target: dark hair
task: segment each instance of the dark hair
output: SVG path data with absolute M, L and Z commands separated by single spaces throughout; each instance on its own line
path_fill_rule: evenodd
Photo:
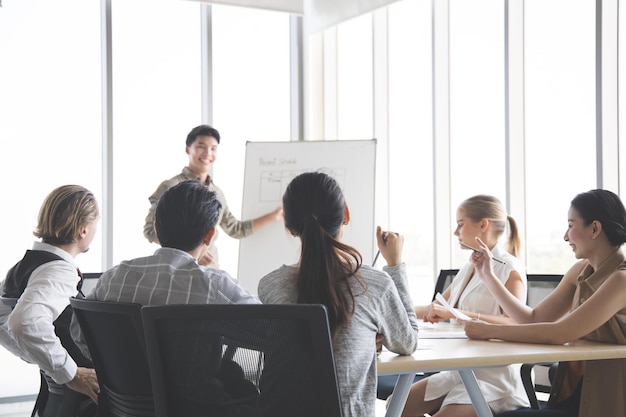
M 168 247 L 188 251 L 198 247 L 210 229 L 216 226 L 222 206 L 215 194 L 197 181 L 184 181 L 168 189 L 161 197 L 157 205 L 155 216 L 155 227 L 158 239 L 162 247 Z
M 99 219 L 99 211 L 97 202 L 93 194 L 87 189 L 78 185 L 65 185 L 57 188 L 48 194 L 39 211 L 37 227 L 33 233 L 36 237 L 41 238 L 44 243 L 55 245 L 62 245 L 76 242 L 81 228 Z
M 191 130 L 187 136 L 186 141 L 186 145 L 187 147 L 191 146 L 198 136 L 207 136 L 214 137 L 217 141 L 219 145 L 220 141 L 220 135 L 218 131 L 214 128 L 208 125 L 200 125 L 195 127 Z
M 343 193 L 335 180 L 328 175 L 320 172 L 309 172 L 298 175 L 290 182 L 283 196 L 285 227 L 301 238 L 301 255 L 297 281 L 298 303 L 324 304 L 327 308 L 331 330 L 333 337 L 347 323 L 354 312 L 354 293 L 349 281 L 352 276 L 357 282 L 361 282 L 356 274 L 362 263 L 362 257 L 356 249 L 337 240 L 344 217 L 346 205 Z
M 586 226 L 596 220 L 602 224 L 602 228 L 610 243 L 614 246 L 619 246 L 626 242 L 626 209 L 618 196 L 611 191 L 599 189 L 596 189 L 578 194 L 571 202 L 571 206 L 576 210 L 583 220 Z
M 467 199 L 461 203 L 460 208 L 464 210 L 466 216 L 475 222 L 479 222 L 483 219 L 489 220 L 493 226 L 493 230 L 498 238 L 505 232 L 507 221 L 510 229 L 507 245 L 507 251 L 514 256 L 519 256 L 521 249 L 521 241 L 518 229 L 517 224 L 513 217 L 507 214 L 506 210 L 500 200 L 493 196 L 487 195 L 477 195 Z

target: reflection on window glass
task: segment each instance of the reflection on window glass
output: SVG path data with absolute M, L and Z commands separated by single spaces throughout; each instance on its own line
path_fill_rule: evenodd
M 213 85 L 214 126 L 219 130 L 222 137 L 213 173 L 216 184 L 224 191 L 231 211 L 240 219 L 242 203 L 245 153 L 247 141 L 290 141 L 290 89 L 289 38 L 289 15 L 285 13 L 216 5 L 211 7 L 213 12 Z M 238 266 L 238 255 L 239 241 L 220 233 L 218 243 L 221 267 L 236 277 Z
M 37 223 L 38 211 L 46 195 L 56 187 L 66 184 L 79 184 L 89 188 L 101 202 L 101 172 L 100 151 L 101 147 L 100 98 L 99 3 L 93 2 L 62 0 L 51 2 L 28 0 L 5 1 L 0 11 L 0 123 L 0 162 L 5 180 L 0 203 L 2 210 L 0 225 L 4 238 L 0 246 L 0 275 L 2 280 L 7 270 L 22 257 L 36 239 L 32 233 Z M 35 394 L 40 383 L 37 368 L 16 358 L 0 346 L 0 362 L 3 366 L 3 375 L 13 375 L 17 378 L 0 378 L 0 397 Z M 77 262 L 84 271 L 101 269 L 101 245 L 96 236 L 89 253 L 78 255 Z
M 137 0 L 132 2 L 115 0 L 112 4 L 113 63 L 114 177 L 115 194 L 113 219 L 114 247 L 114 265 L 125 259 L 151 254 L 159 246 L 149 243 L 143 236 L 144 220 L 150 206 L 148 198 L 161 182 L 178 174 L 188 162 L 185 147 L 186 134 L 195 126 L 201 123 L 200 6 L 197 2 L 175 2 L 163 0 Z
M 431 301 L 434 286 L 433 267 L 433 230 L 425 219 L 433 219 L 432 119 L 431 23 L 430 2 L 401 1 L 392 5 L 388 8 L 389 46 L 389 205 L 390 229 L 400 231 L 405 237 L 403 256 L 407 265 L 411 294 L 415 304 L 426 304 Z
M 451 0 L 450 5 L 450 130 L 451 192 L 452 214 L 456 216 L 456 208 L 465 199 L 477 194 L 491 194 L 505 203 L 505 152 L 504 73 L 504 2 L 497 0 L 481 0 L 469 2 L 461 0 Z M 454 265 L 458 268 L 468 260 L 467 252 L 459 249 L 452 252 Z M 450 220 L 455 226 L 457 217 Z
M 340 24 L 337 28 L 337 85 L 338 139 L 371 139 L 373 135 L 373 112 L 372 33 L 372 15 L 368 13 Z
M 526 0 L 525 5 L 526 112 L 527 208 L 527 268 L 530 273 L 564 273 L 575 260 L 563 239 L 567 224 L 567 210 L 576 194 L 596 187 L 595 121 L 595 2 L 590 0 Z

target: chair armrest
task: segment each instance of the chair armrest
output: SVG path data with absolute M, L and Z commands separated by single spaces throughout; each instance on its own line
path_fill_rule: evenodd
M 539 363 L 523 363 L 520 369 L 520 373 L 523 385 L 530 402 L 531 409 L 540 409 L 536 394 L 536 387 L 533 381 L 532 372 L 535 366 L 540 366 L 549 367 L 549 379 L 551 383 L 554 379 L 558 363 L 550 362 L 543 362 Z M 545 386 L 541 386 L 543 392 L 549 393 L 550 387 Z

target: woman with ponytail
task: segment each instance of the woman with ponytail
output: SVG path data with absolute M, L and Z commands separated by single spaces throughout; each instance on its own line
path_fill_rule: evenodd
M 344 416 L 374 417 L 376 394 L 376 337 L 382 337 L 384 346 L 391 351 L 400 354 L 412 354 L 417 347 L 417 321 L 408 291 L 406 268 L 401 259 L 403 237 L 397 233 L 383 232 L 379 226 L 376 231 L 378 246 L 388 265 L 381 271 L 362 264 L 362 257 L 356 249 L 341 242 L 344 226 L 350 222 L 350 214 L 340 187 L 332 177 L 320 172 L 302 173 L 291 181 L 283 196 L 284 222 L 288 232 L 301 240 L 301 255 L 298 264 L 291 266 L 284 265 L 264 277 L 259 283 L 258 294 L 263 303 L 273 304 L 292 303 L 323 304 L 327 308 L 333 342 L 338 381 L 342 397 Z
M 477 195 L 467 199 L 460 204 L 456 212 L 457 226 L 454 234 L 458 239 L 461 248 L 469 251 L 468 246 L 479 249 L 477 239 L 481 239 L 499 262 L 494 262 L 494 277 L 510 295 L 521 303 L 525 303 L 527 293 L 525 268 L 521 260 L 516 257 L 520 251 L 520 240 L 516 223 L 498 199 L 489 195 Z M 458 372 L 446 371 L 429 376 L 413 384 L 402 416 L 421 416 L 428 412 L 435 417 L 473 417 L 477 415 Z M 489 289 L 478 276 L 480 271 L 468 260 L 442 295 L 448 303 L 473 319 L 491 323 L 516 323 L 506 315 Z M 520 364 L 474 370 L 479 386 L 492 410 L 496 413 L 528 406 L 529 402 L 520 377 Z M 454 319 L 453 315 L 435 300 L 431 305 L 415 307 L 416 314 L 426 322 L 436 323 L 441 320 Z M 506 243 L 501 242 L 508 227 L 509 231 Z

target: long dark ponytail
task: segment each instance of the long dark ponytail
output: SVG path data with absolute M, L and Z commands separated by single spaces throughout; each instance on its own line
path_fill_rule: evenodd
M 331 330 L 333 337 L 347 323 L 354 312 L 354 292 L 349 281 L 352 277 L 358 281 L 357 273 L 362 263 L 362 257 L 356 249 L 337 240 L 343 223 L 346 205 L 343 193 L 335 180 L 328 175 L 320 172 L 307 172 L 299 175 L 290 182 L 283 196 L 283 204 L 285 225 L 290 232 L 301 238 L 301 256 L 297 281 L 298 303 L 320 303 L 327 307 Z

